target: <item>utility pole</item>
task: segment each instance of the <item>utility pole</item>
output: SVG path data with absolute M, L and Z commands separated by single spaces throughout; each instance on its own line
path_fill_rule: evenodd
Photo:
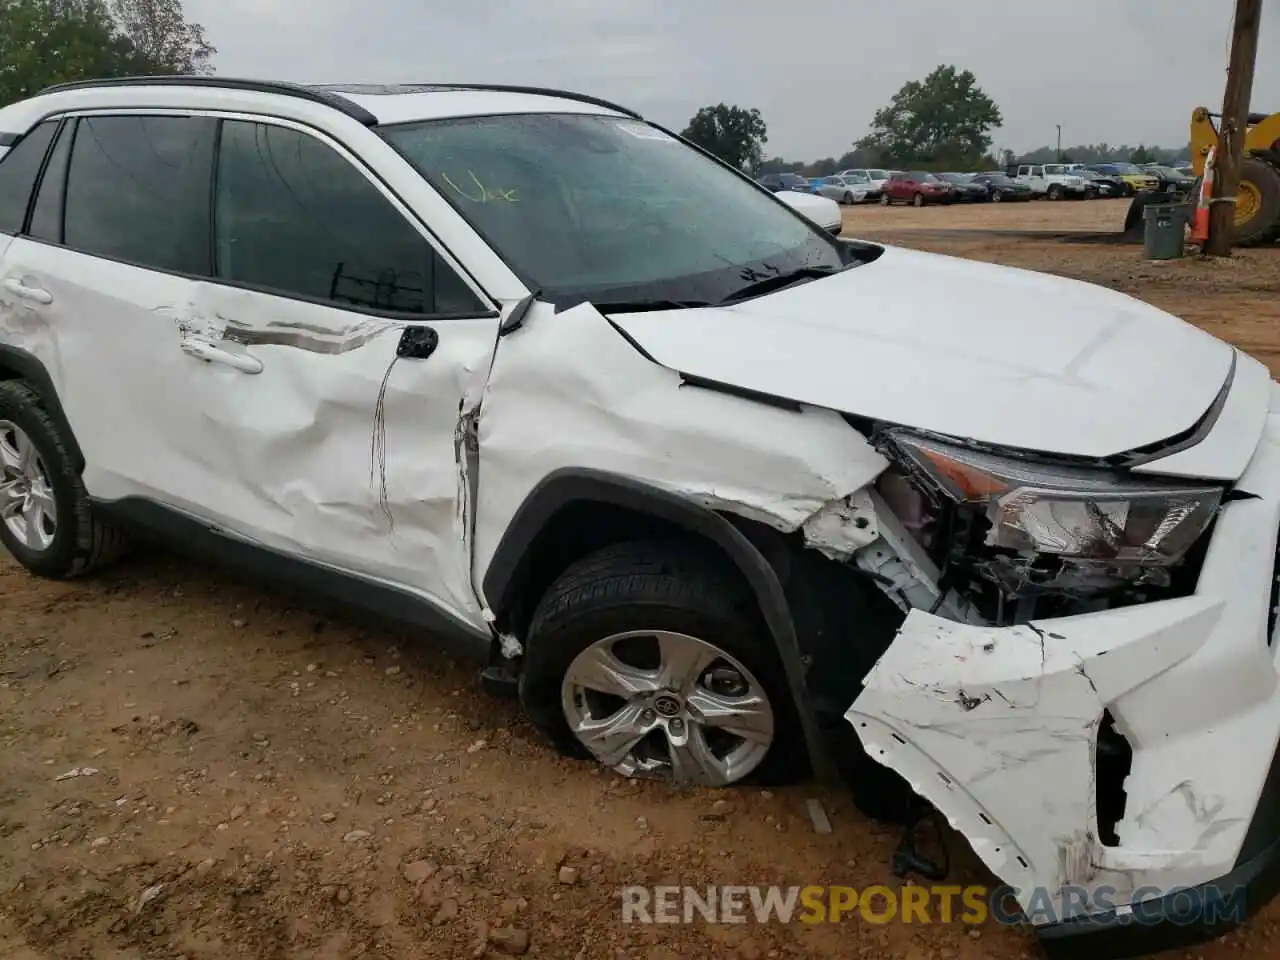
M 1236 0 L 1229 64 L 1216 153 L 1213 189 L 1211 198 L 1209 230 L 1203 253 L 1213 256 L 1229 256 L 1235 216 L 1235 204 L 1240 174 L 1258 42 L 1262 0 Z
M 1060 124 L 1057 124 L 1057 149 L 1056 158 L 1060 163 L 1062 160 L 1061 132 L 1062 128 Z

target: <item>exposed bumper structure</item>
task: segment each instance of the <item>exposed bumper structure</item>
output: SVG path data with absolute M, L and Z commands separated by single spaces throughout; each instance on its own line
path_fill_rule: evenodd
M 1051 953 L 1077 946 L 1092 957 L 1123 956 L 1205 939 L 1242 918 L 1240 912 L 1187 918 L 1185 897 L 1160 901 L 1176 889 L 1200 887 L 1253 913 L 1280 889 L 1280 772 L 1275 759 L 1280 738 L 1280 648 L 1272 644 L 1280 512 L 1280 413 L 1274 391 L 1266 430 L 1232 500 L 1220 512 L 1193 596 L 1002 628 L 972 627 L 913 610 L 846 715 L 871 756 L 898 772 L 964 835 L 989 868 L 1011 887 Z M 1101 841 L 1097 800 L 1096 738 L 1106 712 L 1133 750 L 1123 815 L 1115 826 L 1116 845 Z

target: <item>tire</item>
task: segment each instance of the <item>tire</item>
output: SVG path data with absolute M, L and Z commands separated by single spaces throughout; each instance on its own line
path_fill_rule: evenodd
M 715 785 L 749 782 L 776 784 L 791 782 L 808 772 L 808 761 L 799 719 L 788 688 L 780 657 L 748 587 L 717 551 L 693 542 L 655 540 L 626 542 L 609 546 L 571 565 L 555 581 L 537 605 L 530 625 L 519 689 L 522 705 L 531 722 L 566 756 L 596 759 L 572 730 L 566 713 L 579 702 L 579 691 L 565 688 L 576 657 L 607 638 L 635 631 L 641 641 L 655 631 L 697 638 L 744 667 L 752 690 L 762 691 L 773 714 L 772 738 L 762 758 L 740 776 Z M 670 753 L 669 740 L 660 732 L 652 732 L 639 743 L 643 751 L 653 738 Z M 627 776 L 645 771 L 625 768 L 634 756 L 630 754 L 613 768 Z M 628 705 L 628 699 L 615 695 L 618 704 L 602 708 L 604 715 Z M 651 723 L 656 712 L 647 709 Z
M 114 560 L 125 549 L 125 537 L 114 527 L 93 514 L 84 486 L 68 448 L 70 438 L 63 436 L 43 406 L 39 394 L 25 380 L 0 381 L 0 459 L 6 460 L 5 480 L 16 478 L 12 454 L 29 446 L 35 457 L 34 468 L 53 505 L 53 518 L 45 510 L 37 523 L 41 532 L 34 534 L 28 529 L 24 540 L 5 522 L 0 522 L 0 542 L 21 565 L 37 576 L 59 580 L 85 574 Z M 0 508 L 7 499 L 0 495 Z
M 994 191 L 990 196 L 990 201 L 998 203 L 1003 201 L 1003 195 L 998 191 Z
M 1057 201 L 1063 199 L 1064 191 L 1060 184 L 1052 184 L 1048 187 L 1046 195 L 1048 200 Z
M 854 205 L 854 200 L 853 195 L 849 192 L 845 192 L 843 199 L 843 203 L 847 205 Z
M 915 207 L 924 207 L 926 202 L 923 195 L 923 194 L 918 193 L 914 195 L 912 202 Z
M 1235 224 L 1232 233 L 1232 243 L 1241 246 L 1250 246 L 1268 242 L 1280 234 L 1280 169 L 1257 157 L 1246 157 L 1242 163 L 1240 177 L 1242 183 L 1247 181 L 1256 193 L 1256 214 L 1246 222 Z
M 890 206 L 891 202 L 891 197 L 886 193 L 882 193 L 880 200 L 880 205 L 885 206 Z

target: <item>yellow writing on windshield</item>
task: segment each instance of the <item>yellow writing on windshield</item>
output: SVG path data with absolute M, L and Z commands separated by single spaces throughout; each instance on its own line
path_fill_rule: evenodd
M 516 189 L 494 189 L 485 186 L 472 170 L 468 169 L 467 174 L 474 185 L 474 192 L 469 192 L 461 188 L 451 179 L 447 173 L 442 173 L 443 180 L 458 194 L 473 202 L 480 202 L 501 201 L 513 203 L 518 203 L 519 199 L 516 195 Z

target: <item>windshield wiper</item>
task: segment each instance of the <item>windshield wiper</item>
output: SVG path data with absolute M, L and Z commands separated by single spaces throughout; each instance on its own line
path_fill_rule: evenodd
M 803 267 L 765 277 L 747 284 L 727 296 L 720 303 L 726 304 L 761 295 L 804 281 L 819 279 L 839 272 L 838 268 L 824 267 Z
M 634 313 L 650 311 L 682 309 L 713 306 L 712 302 L 696 300 L 651 299 L 638 299 L 634 300 L 606 301 L 589 301 L 600 314 L 621 313 Z

